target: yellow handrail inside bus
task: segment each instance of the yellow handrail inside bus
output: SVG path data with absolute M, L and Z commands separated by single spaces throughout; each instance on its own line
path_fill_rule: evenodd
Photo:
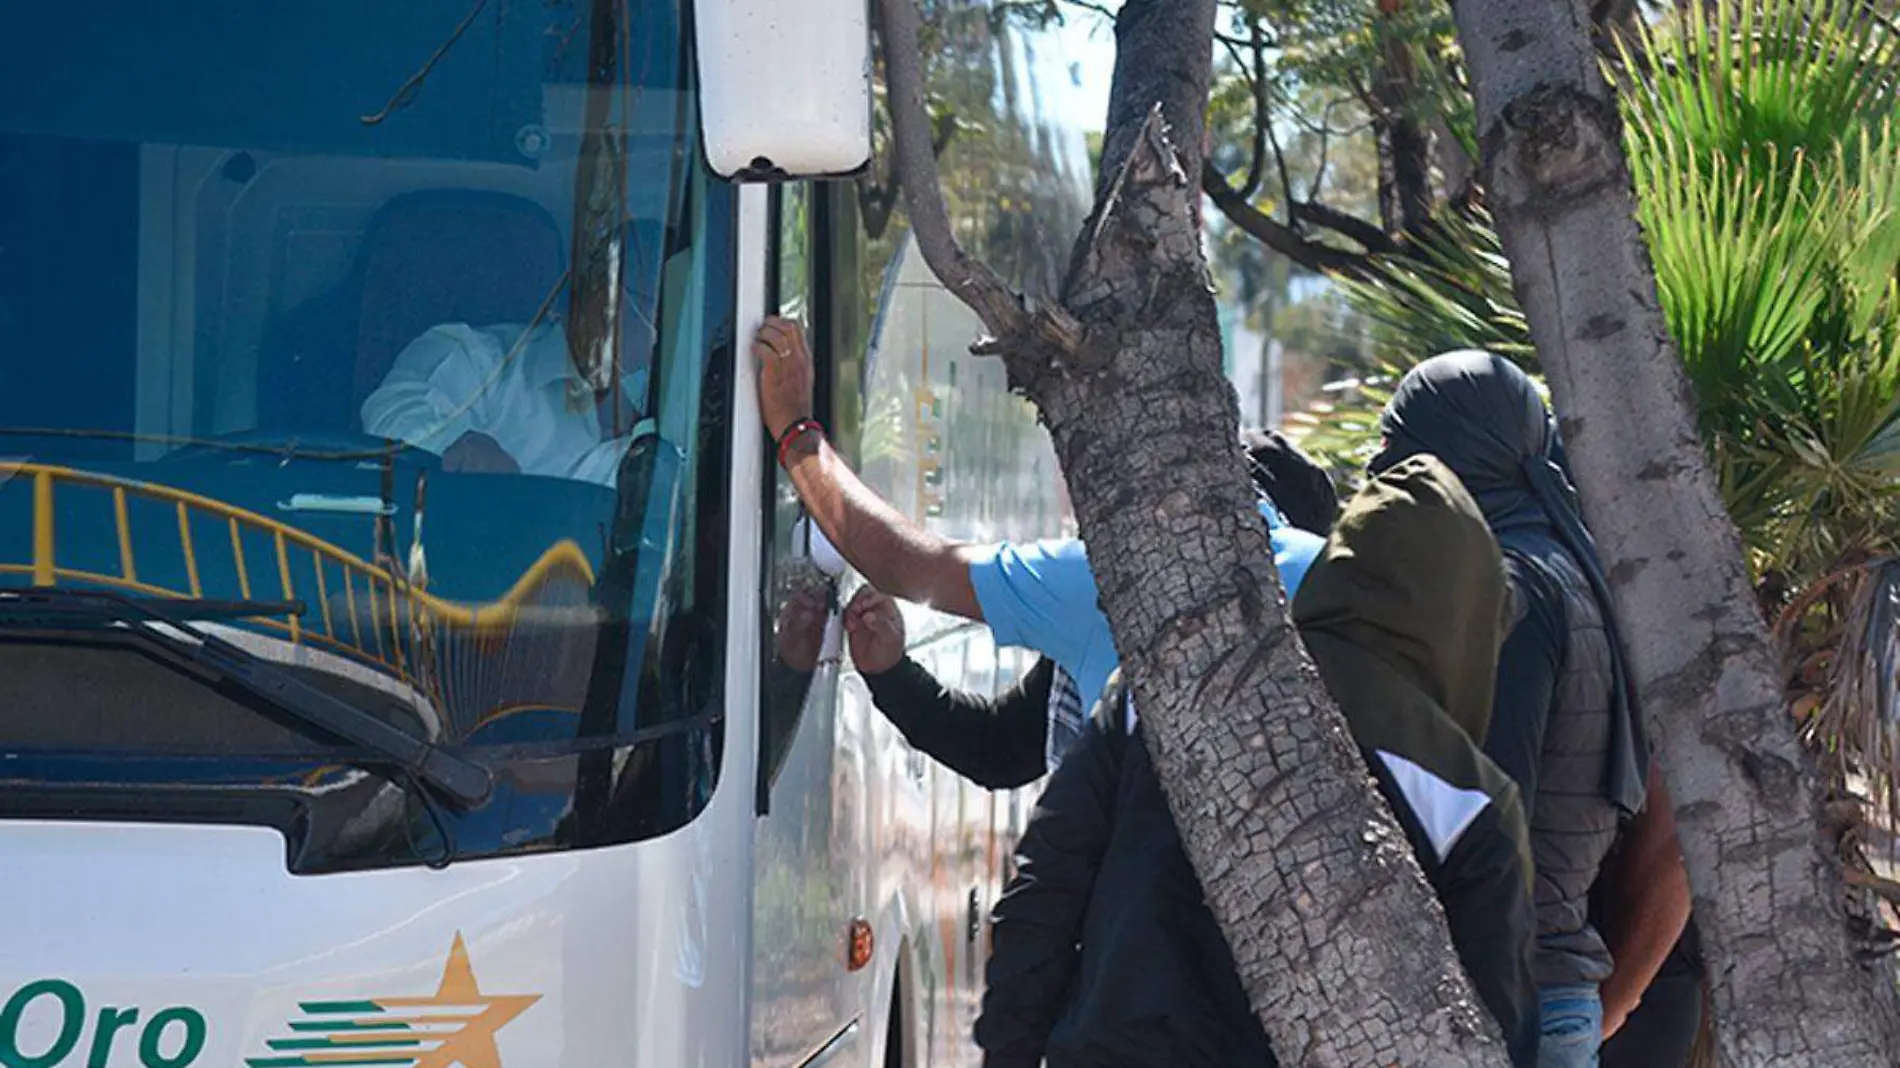
M 590 563 L 576 542 L 565 539 L 548 548 L 498 600 L 481 604 L 462 604 L 429 594 L 398 573 L 280 521 L 182 489 L 54 465 L 0 462 L 0 483 L 12 478 L 30 478 L 33 498 L 31 565 L 0 564 L 0 573 L 29 574 L 34 585 L 51 587 L 63 580 L 115 587 L 155 596 L 204 596 L 192 520 L 194 513 L 216 520 L 228 529 L 240 591 L 248 600 L 252 585 L 243 534 L 248 530 L 270 537 L 280 592 L 287 601 L 296 599 L 293 559 L 312 562 L 320 604 L 321 630 L 292 616 L 256 620 L 287 632 L 294 643 L 312 637 L 373 659 L 407 677 L 402 648 L 384 649 L 378 608 L 388 608 L 392 625 L 398 618 L 398 599 L 407 607 L 412 623 L 456 629 L 489 629 L 513 623 L 528 600 L 550 581 L 564 574 L 583 585 L 591 585 L 596 577 Z M 56 490 L 62 484 L 109 491 L 119 551 L 120 575 L 59 566 L 54 518 Z M 170 590 L 139 579 L 128 498 L 174 505 L 189 590 Z M 351 638 L 336 634 L 325 564 L 342 571 Z M 376 652 L 365 643 L 356 611 L 359 578 L 371 607 Z

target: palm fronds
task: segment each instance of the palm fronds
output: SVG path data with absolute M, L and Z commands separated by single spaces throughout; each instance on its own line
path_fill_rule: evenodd
M 1488 214 L 1479 209 L 1468 215 L 1450 214 L 1438 220 L 1405 257 L 1380 258 L 1372 280 L 1342 279 L 1335 281 L 1354 305 L 1374 324 L 1374 343 L 1391 364 L 1407 367 L 1436 353 L 1459 348 L 1487 348 L 1536 370 L 1536 359 L 1527 324 L 1513 294 L 1509 265 Z
M 1900 817 L 1900 541 L 1900 33 L 1865 0 L 1697 0 L 1621 47 L 1616 68 L 1629 162 L 1665 315 L 1698 398 L 1701 434 L 1786 650 L 1795 712 L 1834 780 L 1837 797 L 1872 795 L 1883 823 Z M 1496 238 L 1484 218 L 1447 221 L 1444 244 L 1429 245 L 1415 261 L 1384 261 L 1378 278 L 1344 285 L 1354 306 L 1377 325 L 1374 350 L 1396 373 L 1434 352 L 1466 347 L 1491 347 L 1530 363 L 1529 342 Z M 1376 415 L 1335 407 L 1311 420 L 1334 449 L 1350 454 L 1349 430 L 1376 426 Z M 1846 847 L 1862 876 L 1872 878 L 1863 849 Z M 1376 393 L 1352 391 L 1366 406 L 1380 401 Z
M 1379 444 L 1378 419 L 1393 387 L 1411 366 L 1439 352 L 1464 348 L 1483 348 L 1499 352 L 1533 370 L 1538 369 L 1528 325 L 1513 296 L 1509 266 L 1488 214 L 1479 209 L 1468 215 L 1450 215 L 1437 221 L 1407 256 L 1379 259 L 1372 279 L 1335 278 L 1351 305 L 1370 322 L 1376 365 L 1365 374 L 1328 384 L 1323 399 L 1290 416 L 1287 431 L 1297 444 L 1329 469 L 1343 484 L 1353 484 Z
M 1700 429 L 1757 572 L 1783 574 L 1797 587 L 1824 574 L 1843 553 L 1895 544 L 1900 494 L 1900 78 L 1900 40 L 1861 0 L 1762 0 L 1758 3 L 1693 5 L 1677 17 L 1644 29 L 1620 54 L 1628 155 L 1665 314 L 1700 401 Z M 1394 375 L 1433 353 L 1467 347 L 1491 348 L 1536 369 L 1528 331 L 1512 294 L 1508 266 L 1487 217 L 1451 217 L 1409 257 L 1384 259 L 1372 280 L 1340 282 L 1355 307 L 1374 323 L 1375 353 Z M 1336 453 L 1366 452 L 1350 435 L 1377 424 L 1361 409 L 1375 398 L 1353 389 L 1352 400 L 1309 414 L 1309 424 Z
M 1900 766 L 1900 559 L 1890 557 L 1870 562 L 1854 569 L 1830 685 L 1815 705 L 1815 711 L 1804 724 L 1804 733 L 1814 744 L 1858 753 L 1872 795 L 1887 813 L 1900 813 L 1900 782 L 1890 770 Z

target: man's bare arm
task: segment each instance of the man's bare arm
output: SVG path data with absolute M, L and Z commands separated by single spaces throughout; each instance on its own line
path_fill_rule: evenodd
M 891 595 L 979 621 L 983 618 L 970 576 L 970 564 L 978 549 L 949 541 L 917 526 L 864 484 L 819 432 L 803 432 L 788 441 L 782 459 L 808 514 L 842 555 L 868 581 Z M 775 441 L 812 412 L 812 360 L 799 326 L 790 320 L 768 316 L 752 348 L 759 365 L 760 408 L 768 436 Z
M 1657 761 L 1652 761 L 1645 808 L 1629 823 L 1612 867 L 1606 867 L 1598 878 L 1605 880 L 1604 935 L 1614 961 L 1612 974 L 1601 986 L 1606 1038 L 1616 1031 L 1634 1010 L 1681 935 L 1692 912 L 1689 880 L 1680 852 L 1671 799 Z

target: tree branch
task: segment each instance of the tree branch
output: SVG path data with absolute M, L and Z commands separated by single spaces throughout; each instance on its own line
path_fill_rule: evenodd
M 1350 101 L 1362 103 L 1353 96 L 1330 99 L 1322 109 L 1320 120 L 1316 123 L 1308 116 L 1296 110 L 1290 116 L 1293 122 L 1307 132 L 1323 137 L 1347 137 L 1366 131 L 1375 124 L 1369 111 L 1367 119 L 1346 126 L 1336 127 L 1330 122 L 1333 112 Z
M 1294 191 L 1284 153 L 1273 128 L 1273 119 L 1266 82 L 1266 41 L 1260 24 L 1257 19 L 1253 25 L 1253 56 L 1255 64 L 1257 127 L 1254 149 L 1254 166 L 1250 174 L 1253 183 L 1242 194 L 1250 200 L 1257 187 L 1260 168 L 1261 141 L 1265 140 L 1271 146 L 1284 196 L 1290 205 L 1294 198 Z
M 1283 193 L 1282 194 L 1288 206 L 1288 218 L 1290 223 L 1297 224 L 1298 220 L 1294 213 L 1294 208 L 1297 198 L 1284 153 L 1277 137 L 1273 132 L 1269 123 L 1267 131 Z
M 1340 210 L 1317 202 L 1307 201 L 1292 204 L 1293 216 L 1298 221 L 1332 230 L 1363 246 L 1369 253 L 1387 255 L 1402 251 L 1401 246 L 1376 225 Z
M 1248 84 L 1253 110 L 1253 139 L 1249 165 L 1239 195 L 1250 200 L 1258 189 L 1265 163 L 1267 129 L 1269 124 L 1266 97 L 1263 83 L 1264 71 L 1248 62 L 1241 50 L 1239 43 L 1227 38 L 1222 38 L 1222 43 Z
M 1221 213 L 1243 231 L 1303 267 L 1318 272 L 1339 272 L 1362 278 L 1371 270 L 1367 256 L 1339 249 L 1304 238 L 1290 228 L 1255 208 L 1235 191 L 1210 163 L 1203 167 L 1201 188 Z
M 857 184 L 857 194 L 862 219 L 867 236 L 876 241 L 885 232 L 889 219 L 901 196 L 902 176 L 899 168 L 892 166 L 883 183 L 876 183 L 862 177 Z M 933 119 L 934 133 L 932 143 L 933 158 L 940 158 L 960 128 L 955 112 L 947 112 Z
M 1289 214 L 1288 223 L 1294 223 L 1291 205 L 1296 198 L 1283 150 L 1273 129 L 1271 108 L 1267 84 L 1266 55 L 1267 41 L 1261 21 L 1254 19 L 1251 23 L 1251 63 L 1241 49 L 1246 42 L 1216 34 L 1248 83 L 1253 109 L 1253 132 L 1251 153 L 1245 179 L 1236 195 L 1250 203 L 1258 191 L 1264 175 L 1267 151 L 1270 145 Z
M 1366 110 L 1369 117 L 1369 124 L 1375 126 L 1389 118 L 1389 111 L 1364 82 L 1355 73 L 1347 72 L 1343 76 L 1349 90 Z
M 1317 163 L 1308 195 L 1305 199 L 1310 202 L 1317 200 L 1323 187 L 1330 163 L 1329 158 L 1331 131 L 1330 126 L 1330 116 L 1333 103 L 1329 101 L 1322 114 L 1322 121 L 1317 132 L 1318 142 Z
M 1421 86 L 1413 48 L 1394 24 L 1406 0 L 1382 0 L 1373 26 L 1383 60 L 1374 89 L 1386 106 L 1385 155 L 1390 168 L 1389 202 L 1382 195 L 1382 206 L 1389 231 L 1407 233 L 1419 230 L 1431 218 L 1432 202 L 1428 137 L 1419 120 L 1416 96 Z

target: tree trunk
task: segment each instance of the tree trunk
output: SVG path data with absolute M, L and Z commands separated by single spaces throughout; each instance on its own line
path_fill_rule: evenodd
M 1291 625 L 1267 538 L 1239 452 L 1236 400 L 1222 373 L 1220 335 L 1200 244 L 1198 180 L 1216 0 L 1127 0 L 1117 19 L 1118 50 L 1095 210 L 1077 244 L 1060 300 L 1024 301 L 956 246 L 944 215 L 928 146 L 913 0 L 883 0 L 898 162 L 920 250 L 949 289 L 971 304 L 996 336 L 976 349 L 1003 356 L 1012 383 L 1036 401 L 1053 437 L 1159 775 L 1209 904 L 1226 933 L 1245 989 L 1284 1065 L 1503 1066 L 1505 1051 L 1453 953 L 1442 913 Z
M 1696 434 L 1693 397 L 1659 311 L 1654 276 L 1638 229 L 1617 111 L 1599 72 L 1587 6 L 1578 0 L 1455 0 L 1454 12 L 1475 85 L 1486 185 L 1543 368 L 1548 375 L 1591 525 L 1605 557 L 1632 664 L 1672 791 L 1712 978 L 1721 1058 L 1728 1065 L 1886 1066 L 1900 1048 L 1893 984 L 1852 963 L 1843 921 L 1843 888 L 1820 822 L 1818 784 L 1784 706 L 1772 649 L 1745 574 L 1739 543 Z
M 1420 234 L 1431 222 L 1433 202 L 1431 175 L 1432 136 L 1418 115 L 1419 77 L 1416 58 L 1396 22 L 1405 0 L 1380 0 L 1372 29 L 1379 39 L 1382 62 L 1373 94 L 1383 113 L 1375 125 L 1379 136 L 1381 216 L 1390 237 Z

